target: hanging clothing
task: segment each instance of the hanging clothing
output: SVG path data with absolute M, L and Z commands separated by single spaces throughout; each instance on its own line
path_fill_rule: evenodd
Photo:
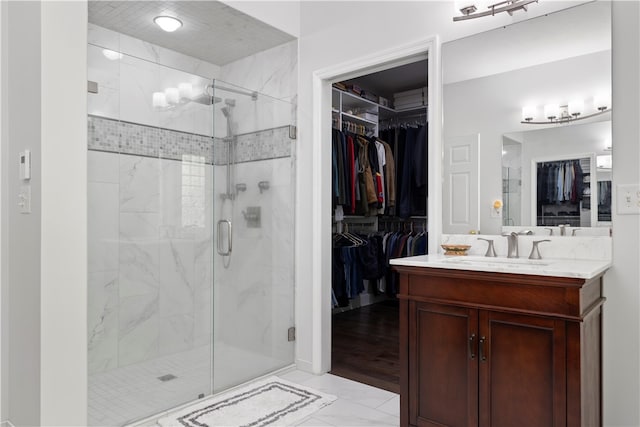
M 378 139 L 379 142 L 383 145 L 385 153 L 385 165 L 384 169 L 385 185 L 385 214 L 392 216 L 395 215 L 396 193 L 396 178 L 395 163 L 391 147 L 388 143 Z

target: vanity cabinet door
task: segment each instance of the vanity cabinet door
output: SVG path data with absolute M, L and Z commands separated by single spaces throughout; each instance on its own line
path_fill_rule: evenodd
M 479 405 L 480 427 L 518 427 L 566 426 L 566 355 L 565 322 L 553 319 L 480 310 L 479 315 Z
M 416 426 L 438 426 L 461 427 L 478 426 L 478 357 L 477 348 L 478 310 L 437 304 L 409 301 L 409 308 L 409 379 L 409 424 Z

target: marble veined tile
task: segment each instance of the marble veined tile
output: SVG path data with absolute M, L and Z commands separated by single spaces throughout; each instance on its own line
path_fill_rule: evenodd
M 325 375 L 312 378 L 304 382 L 304 385 L 323 391 L 331 390 L 331 394 L 337 395 L 338 397 L 369 408 L 376 408 L 383 404 L 397 395 L 391 392 L 373 387 L 337 376 L 331 375 Z
M 99 94 L 88 94 L 87 103 L 87 110 L 88 114 L 112 119 L 118 120 L 120 116 L 120 93 L 117 89 L 107 88 L 99 88 Z
M 313 418 L 325 423 L 328 425 L 342 426 L 346 425 L 350 426 L 385 427 L 395 427 L 399 426 L 399 418 L 388 414 L 354 402 L 350 400 L 339 399 L 313 414 Z
M 159 212 L 160 182 L 160 159 L 128 155 L 120 155 L 120 208 L 121 212 Z
M 101 88 L 119 89 L 120 84 L 119 77 L 120 70 L 118 52 L 97 46 L 89 45 L 87 51 L 87 79 L 96 82 Z
M 181 314 L 164 317 L 160 317 L 159 324 L 160 324 L 159 335 L 159 351 L 160 355 L 166 355 L 188 350 L 194 347 L 194 319 L 193 314 Z
M 194 242 L 186 240 L 162 240 L 160 243 L 160 267 L 159 272 L 160 294 L 159 304 L 161 316 L 165 317 L 180 314 L 189 314 L 193 315 L 195 304 L 194 299 L 195 295 L 194 276 Z
M 119 224 L 118 201 L 118 184 L 88 182 L 88 189 L 88 260 L 88 272 L 94 272 L 112 270 L 117 270 L 119 263 Z
M 154 92 L 163 91 L 159 76 L 160 66 L 151 62 L 125 55 L 120 61 L 120 93 L 127 96 L 122 96 L 120 100 L 120 119 L 129 122 L 152 126 L 159 126 L 159 121 L 158 112 L 154 109 L 152 101 Z
M 151 294 L 135 296 L 120 299 L 119 336 L 119 366 L 123 366 L 157 357 L 159 349 L 159 327 L 158 304 L 158 294 Z
M 91 44 L 117 51 L 119 51 L 120 47 L 120 36 L 117 32 L 89 23 L 88 26 L 88 43 Z
M 118 271 L 105 271 L 104 272 L 92 273 L 88 275 L 88 366 L 89 373 L 101 372 L 117 367 L 118 345 Z
M 118 184 L 119 182 L 119 158 L 118 154 L 98 151 L 88 151 L 87 155 L 88 163 L 88 182 L 96 182 Z
M 157 294 L 159 287 L 159 244 L 156 240 L 147 242 L 124 242 L 120 244 L 120 268 L 119 272 L 120 294 L 120 298 L 152 294 Z
M 377 408 L 377 410 L 394 416 L 400 418 L 400 398 L 398 394 L 388 401 L 383 404 Z

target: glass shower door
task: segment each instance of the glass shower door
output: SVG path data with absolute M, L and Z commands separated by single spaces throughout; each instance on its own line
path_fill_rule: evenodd
M 294 363 L 294 343 L 288 340 L 289 330 L 294 324 L 293 295 L 293 161 L 293 140 L 290 134 L 293 108 L 290 103 L 220 81 L 214 81 L 213 88 L 214 109 L 213 214 L 214 253 L 213 266 L 213 387 L 214 393 Z

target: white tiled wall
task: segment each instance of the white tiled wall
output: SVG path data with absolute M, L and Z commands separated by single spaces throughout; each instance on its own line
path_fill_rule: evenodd
M 212 135 L 215 121 L 216 137 L 226 137 L 226 120 L 220 111 L 225 103 L 217 103 L 215 117 L 211 117 L 211 108 L 195 102 L 187 103 L 172 109 L 155 109 L 152 104 L 152 93 L 171 87 L 176 87 L 181 83 L 191 83 L 195 95 L 204 93 L 206 86 L 219 79 L 215 95 L 223 99 L 235 99 L 236 103 L 233 113 L 235 119 L 234 134 L 242 134 L 275 127 L 288 125 L 295 122 L 295 104 L 297 89 L 297 41 L 293 41 L 220 67 L 95 25 L 89 23 L 88 70 L 88 79 L 98 83 L 99 94 L 88 94 L 88 114 L 125 121 L 204 135 Z M 263 95 L 254 100 L 247 96 L 223 90 L 225 85 L 259 92 Z M 104 54 L 105 49 L 122 55 L 109 60 Z M 288 103 L 273 103 L 270 97 L 287 101 Z
M 247 190 L 238 194 L 233 209 L 227 201 L 225 206 L 216 208 L 214 214 L 215 220 L 231 218 L 234 228 L 233 251 L 228 269 L 224 267 L 222 257 L 215 255 L 214 260 L 215 275 L 214 320 L 215 336 L 214 349 L 214 390 L 221 390 L 293 362 L 293 343 L 287 341 L 287 330 L 293 324 L 293 192 L 291 175 L 293 158 L 287 158 L 241 163 L 236 166 L 237 182 L 246 184 Z M 243 216 L 248 207 L 261 207 L 261 228 L 250 228 Z M 217 185 L 214 197 L 224 189 L 225 166 L 214 166 Z M 235 354 L 238 359 L 244 354 L 252 354 L 256 356 L 250 364 L 229 364 Z M 258 186 L 259 181 L 269 181 L 269 189 L 260 193 Z
M 89 279 L 90 293 L 89 352 L 90 372 L 98 372 L 193 348 L 197 341 L 203 345 L 211 318 L 198 310 L 209 312 L 210 303 L 202 298 L 209 295 L 212 278 L 210 253 L 212 244 L 211 215 L 212 166 L 201 164 L 120 154 L 89 151 L 89 189 Z M 182 207 L 186 180 L 190 180 L 189 191 L 200 190 L 202 197 L 192 202 L 201 216 L 198 227 L 184 221 Z M 202 178 L 194 185 L 192 176 L 184 174 L 184 168 L 194 166 Z

